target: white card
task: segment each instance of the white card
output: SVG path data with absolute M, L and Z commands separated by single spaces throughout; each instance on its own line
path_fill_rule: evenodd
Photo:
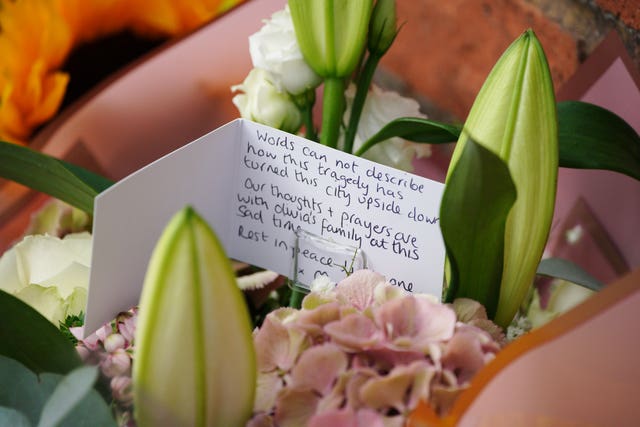
M 308 283 L 316 274 L 327 274 L 336 282 L 345 275 L 335 264 L 345 264 L 344 259 L 327 263 L 327 257 L 310 247 L 299 246 L 298 260 L 304 263 L 304 271 L 294 272 L 295 233 L 299 228 L 309 235 L 359 249 L 368 268 L 385 275 L 390 282 L 409 291 L 441 295 L 445 252 L 438 221 L 443 184 L 341 152 L 284 132 L 242 119 L 238 119 L 169 154 L 122 180 L 98 196 L 95 201 L 94 235 L 90 286 L 85 321 L 86 332 L 93 331 L 122 311 L 138 303 L 149 258 L 162 231 L 172 216 L 187 204 L 191 204 L 216 232 L 229 257 L 280 273 Z

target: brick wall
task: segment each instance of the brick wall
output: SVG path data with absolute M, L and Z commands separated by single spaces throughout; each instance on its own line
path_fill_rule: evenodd
M 610 31 L 618 32 L 636 66 L 640 69 L 640 0 L 397 0 L 399 22 L 405 23 L 396 42 L 383 60 L 377 79 L 378 83 L 418 98 L 427 114 L 433 118 L 447 120 L 463 120 L 487 74 L 504 49 L 527 28 L 532 28 L 542 43 L 548 58 L 556 91 L 573 75 L 577 68 Z

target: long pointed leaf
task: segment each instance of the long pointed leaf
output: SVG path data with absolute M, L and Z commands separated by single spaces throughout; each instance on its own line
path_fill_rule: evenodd
M 390 138 L 395 137 L 400 137 L 414 142 L 433 143 L 442 143 L 455 142 L 459 137 L 461 130 L 459 126 L 447 124 L 425 119 L 419 118 L 404 117 L 393 120 L 386 125 L 377 133 L 364 143 L 355 154 L 360 156 L 377 144 Z
M 111 181 L 101 176 L 77 166 L 25 147 L 0 141 L 0 177 L 12 180 L 36 190 L 50 195 L 66 202 L 88 213 L 93 213 L 93 200 L 97 194 L 112 185 Z
M 574 168 L 605 169 L 619 172 L 640 180 L 640 137 L 631 126 L 613 112 L 595 105 L 583 102 L 573 101 L 558 102 L 559 140 L 559 160 L 560 166 Z
M 441 228 L 451 266 L 451 276 L 446 298 L 449 302 L 458 297 L 465 297 L 473 299 L 484 305 L 490 318 L 494 316 L 497 308 L 503 266 L 505 225 L 507 216 L 516 199 L 516 188 L 511 178 L 507 165 L 496 155 L 489 150 L 469 139 L 455 169 L 451 174 L 444 192 L 441 206 L 440 221 Z
M 598 291 L 604 286 L 603 283 L 593 277 L 579 266 L 567 260 L 558 258 L 549 258 L 541 261 L 537 270 L 537 274 L 562 279 L 585 287 L 591 290 Z
M 55 326 L 35 310 L 17 298 L 3 291 L 0 291 L 0 309 L 3 319 L 0 323 L 0 354 L 14 359 L 23 364 L 28 368 L 36 373 L 45 372 L 52 372 L 65 374 L 81 364 L 79 356 L 71 343 Z
M 38 427 L 56 427 L 82 400 L 86 396 L 90 393 L 98 377 L 98 369 L 94 366 L 84 366 L 76 369 L 67 375 L 60 381 L 43 407 Z

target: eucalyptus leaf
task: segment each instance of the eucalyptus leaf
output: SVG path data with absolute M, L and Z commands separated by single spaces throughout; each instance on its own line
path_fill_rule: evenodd
M 37 373 L 44 372 L 54 372 L 64 374 L 81 365 L 81 361 L 73 345 L 55 326 L 33 308 L 12 295 L 0 290 L 0 311 L 4 319 L 0 324 L 0 354 L 14 359 L 23 364 L 29 369 Z
M 395 136 L 415 142 L 430 143 L 444 143 L 455 142 L 458 138 L 461 132 L 461 127 L 420 118 L 405 117 L 396 119 L 390 122 L 363 144 L 354 155 L 360 156 L 377 144 Z
M 57 425 L 67 427 L 83 427 L 87 426 L 96 427 L 117 427 L 111 410 L 109 406 L 96 390 L 90 390 Z M 40 375 L 41 386 L 48 397 L 52 395 L 64 377 L 62 375 L 50 373 L 44 373 Z
M 98 369 L 94 366 L 84 366 L 76 369 L 61 379 L 52 394 L 43 406 L 38 427 L 54 427 L 60 424 L 83 399 L 88 395 L 92 388 L 98 377 Z
M 496 155 L 469 138 L 455 168 L 450 175 L 442 199 L 440 214 L 440 224 L 451 268 L 451 274 L 446 296 L 448 303 L 459 297 L 471 298 L 483 304 L 487 310 L 489 317 L 493 317 L 497 309 L 503 266 L 505 225 L 507 216 L 516 199 L 516 188 L 511 178 L 507 165 Z
M 0 426 L 15 427 L 31 427 L 31 424 L 26 416 L 20 412 L 14 409 L 0 406 Z
M 604 285 L 604 284 L 592 276 L 575 263 L 564 259 L 556 258 L 549 258 L 541 261 L 537 270 L 537 274 L 565 280 L 582 286 L 594 291 L 600 291 Z
M 94 426 L 115 427 L 116 423 L 108 405 L 92 387 L 97 377 L 97 367 L 81 367 L 66 376 L 52 373 L 43 373 L 38 376 L 16 360 L 0 355 L 0 422 L 0 426 L 18 426 L 22 424 L 7 423 L 1 422 L 3 415 L 1 409 L 10 408 L 23 415 L 27 421 L 26 425 L 78 427 L 83 426 Z M 14 415 L 7 412 L 6 417 Z
M 38 191 L 43 192 L 68 203 L 88 213 L 93 213 L 93 201 L 96 195 L 113 184 L 110 180 L 77 166 L 25 147 L 0 141 L 0 177 L 15 181 Z
M 598 106 L 584 102 L 572 101 L 558 102 L 559 140 L 559 160 L 560 166 L 572 168 L 605 169 L 623 173 L 640 181 L 640 137 L 631 126 L 613 112 Z
M 25 416 L 31 425 L 36 425 L 40 416 L 41 408 L 45 401 L 47 396 L 46 392 L 40 386 L 37 375 L 16 360 L 0 355 L 0 407 L 11 408 L 17 411 Z M 1 426 L 10 425 L 14 425 L 0 423 Z

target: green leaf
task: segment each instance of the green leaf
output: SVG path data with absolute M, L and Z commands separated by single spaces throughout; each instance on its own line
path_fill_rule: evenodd
M 26 416 L 20 412 L 12 408 L 0 407 L 0 426 L 23 427 L 31 427 L 31 424 Z
M 602 289 L 604 284 L 592 276 L 575 263 L 564 259 L 556 258 L 549 258 L 541 261 L 537 270 L 537 274 L 561 279 L 583 286 L 594 291 L 598 291 Z
M 20 424 L 11 423 L 7 424 L 2 422 L 2 408 L 10 408 L 22 414 L 29 421 L 28 425 L 53 426 L 59 425 L 67 427 L 82 426 L 94 426 L 115 427 L 116 425 L 108 405 L 92 387 L 97 377 L 97 367 L 81 367 L 65 377 L 61 375 L 52 373 L 43 373 L 39 377 L 22 364 L 11 358 L 0 356 L 0 391 L 0 426 L 12 426 Z
M 94 366 L 84 366 L 76 369 L 61 379 L 51 395 L 43 407 L 38 427 L 55 427 L 78 405 L 91 390 L 98 377 L 98 369 Z
M 38 312 L 28 305 L 17 298 L 3 291 L 0 291 L 0 312 L 5 320 L 0 323 L 0 355 L 4 355 L 18 361 L 34 372 L 53 372 L 65 374 L 81 364 L 81 361 L 74 347 L 56 327 Z
M 640 137 L 631 126 L 613 112 L 598 106 L 584 102 L 572 101 L 558 102 L 559 140 L 559 160 L 560 166 L 572 168 L 604 169 L 619 172 L 640 180 Z
M 447 124 L 420 118 L 405 117 L 396 119 L 385 125 L 382 129 L 363 144 L 354 155 L 360 156 L 377 144 L 395 136 L 415 142 L 432 143 L 442 143 L 455 142 L 458 138 L 461 132 L 461 128 L 455 125 Z
M 22 364 L 11 358 L 0 355 L 0 397 L 0 406 L 14 409 L 25 416 L 29 420 L 31 425 L 36 425 L 40 415 L 41 408 L 47 397 L 45 391 L 41 389 L 37 376 Z M 4 424 L 0 423 L 1 426 L 13 424 Z
M 117 427 L 111 409 L 97 391 L 92 389 L 75 405 L 57 425 L 67 427 L 83 427 L 87 426 L 98 427 Z M 40 375 L 41 388 L 45 391 L 47 397 L 51 397 L 59 385 L 64 379 L 62 375 L 50 373 L 45 373 Z M 43 418 L 39 421 L 43 422 Z
M 464 297 L 473 299 L 484 305 L 490 318 L 495 315 L 499 297 L 503 265 L 505 225 L 507 216 L 516 199 L 516 189 L 507 166 L 497 155 L 468 138 L 465 148 L 449 178 L 443 196 L 440 214 L 440 224 L 451 267 L 451 275 L 446 300 L 450 302 L 457 298 Z
M 68 203 L 88 213 L 93 213 L 93 201 L 96 195 L 113 184 L 108 179 L 77 166 L 25 147 L 0 141 L 0 177 L 15 181 L 38 191 L 43 192 Z

